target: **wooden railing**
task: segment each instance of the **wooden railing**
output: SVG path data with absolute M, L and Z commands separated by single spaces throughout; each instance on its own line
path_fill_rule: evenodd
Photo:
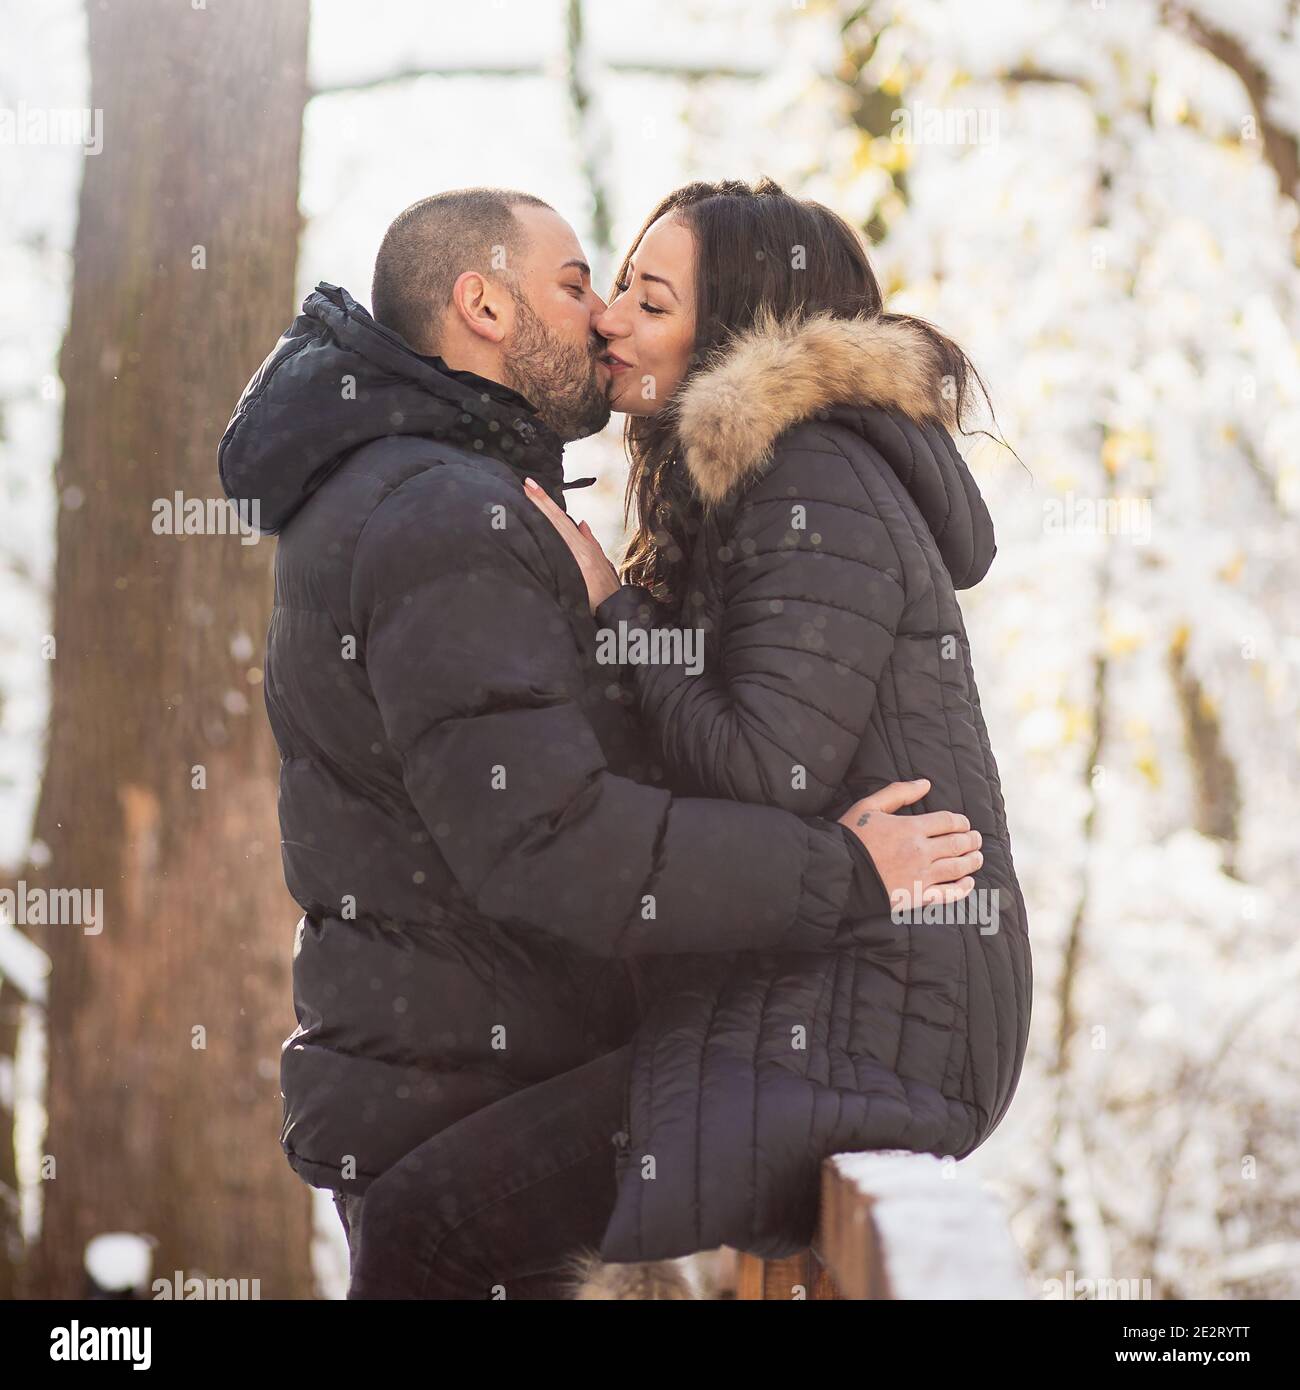
M 811 1249 L 781 1260 L 764 1260 L 743 1253 L 738 1258 L 736 1298 L 743 1300 L 978 1299 L 1025 1299 L 1031 1297 L 1020 1257 L 1001 1200 L 953 1161 L 905 1151 L 839 1154 L 823 1162 L 818 1232 Z

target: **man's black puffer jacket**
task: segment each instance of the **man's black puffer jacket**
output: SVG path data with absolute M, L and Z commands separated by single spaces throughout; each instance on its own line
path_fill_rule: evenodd
M 282 758 L 279 808 L 285 881 L 303 912 L 293 949 L 295 1029 L 282 1049 L 283 1146 L 294 1169 L 311 1184 L 359 1194 L 401 1156 L 454 1121 L 520 1088 L 575 1067 L 628 1041 L 638 1015 L 631 958 L 762 946 L 822 949 L 834 939 L 851 893 L 873 892 L 869 861 L 842 826 L 765 807 L 673 798 L 645 764 L 628 693 L 595 657 L 595 629 L 581 575 L 565 544 L 521 488 L 531 473 L 562 506 L 562 446 L 517 394 L 414 352 L 341 289 L 321 284 L 247 386 L 220 444 L 219 467 L 228 497 L 260 507 L 262 529 L 280 534 L 265 670 L 265 701 Z
M 597 619 L 629 655 L 655 656 L 624 665 L 676 791 L 831 816 L 890 782 L 926 776 L 933 788 L 910 812 L 960 811 L 984 837 L 975 891 L 935 922 L 933 912 L 863 914 L 833 955 L 766 951 L 686 962 L 637 1031 L 633 1057 L 629 1152 L 621 1164 L 618 1203 L 600 1251 L 607 1261 L 671 1257 L 724 1244 L 773 1259 L 807 1247 L 815 1227 L 821 1159 L 835 1152 L 894 1148 L 964 1157 L 990 1136 L 1019 1083 L 1030 1018 L 1032 975 L 1026 916 L 956 589 L 978 583 L 995 555 L 992 521 L 949 432 L 941 365 L 927 337 L 900 319 L 842 322 L 819 318 L 793 325 L 760 324 L 687 385 L 678 408 L 684 462 L 707 509 L 693 545 L 680 611 L 661 609 L 644 589 L 626 585 L 598 608 Z M 703 669 L 666 641 L 674 626 L 703 630 Z

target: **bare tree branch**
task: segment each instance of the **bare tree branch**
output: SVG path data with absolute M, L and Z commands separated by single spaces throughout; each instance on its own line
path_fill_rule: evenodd
M 602 165 L 607 153 L 606 134 L 595 106 L 590 84 L 584 27 L 583 0 L 568 0 L 566 29 L 567 86 L 573 112 L 580 164 L 591 197 L 593 254 L 601 290 L 605 289 L 613 254 L 612 218 L 608 193 L 604 182 Z
M 1266 109 L 1273 85 L 1267 70 L 1254 59 L 1236 36 L 1217 28 L 1201 17 L 1192 6 L 1167 0 L 1162 6 L 1162 17 L 1177 31 L 1185 33 L 1198 45 L 1234 72 L 1243 83 L 1262 137 L 1265 157 L 1276 173 L 1282 193 L 1294 199 L 1300 198 L 1300 137 L 1284 129 L 1268 116 Z
M 366 91 L 429 77 L 454 78 L 502 77 L 507 78 L 554 76 L 554 71 L 543 62 L 528 64 L 474 64 L 439 66 L 419 65 L 335 83 L 324 83 L 311 88 L 310 98 Z M 695 81 L 705 79 L 756 80 L 766 75 L 762 66 L 742 66 L 674 59 L 670 60 L 614 60 L 603 65 L 610 73 L 664 77 Z
M 1221 722 L 1197 674 L 1187 665 L 1187 628 L 1181 626 L 1169 648 L 1168 662 L 1178 708 L 1182 718 L 1184 743 L 1194 788 L 1194 826 L 1200 833 L 1221 843 L 1224 853 L 1224 872 L 1237 878 L 1236 858 L 1240 842 L 1241 797 L 1238 770 L 1224 739 Z
M 1083 77 L 1040 69 L 1032 65 L 1022 65 L 1008 70 L 1001 79 L 1011 84 L 1030 84 L 1035 83 L 1069 85 L 1075 86 L 1085 91 L 1091 91 L 1091 85 Z
M 1258 991 L 1228 1020 L 1213 1051 L 1199 1070 L 1191 1096 L 1183 1107 L 1179 1129 L 1157 1168 L 1164 1178 L 1160 1188 L 1156 1207 L 1145 1243 L 1147 1266 L 1155 1268 L 1164 1238 L 1167 1212 L 1176 1182 L 1177 1169 L 1186 1145 L 1198 1130 L 1198 1123 L 1220 1069 L 1244 1033 L 1257 1022 L 1267 1005 L 1279 996 L 1286 997 L 1295 987 L 1300 960 L 1300 948 L 1292 948 L 1280 962 L 1266 986 Z M 1184 1093 L 1184 1079 L 1197 1072 L 1184 1058 L 1182 1073 L 1173 1093 L 1181 1099 Z M 1175 1290 L 1171 1288 L 1161 1291 L 1164 1297 L 1175 1297 Z

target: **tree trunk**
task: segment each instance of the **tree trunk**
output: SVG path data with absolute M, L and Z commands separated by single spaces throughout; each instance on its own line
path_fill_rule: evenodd
M 21 1266 L 21 1234 L 18 1181 L 14 1143 L 14 1114 L 13 1107 L 14 1065 L 17 1049 L 22 1003 L 18 990 L 0 974 L 0 1303 L 16 1298 Z
M 260 1278 L 261 1297 L 310 1297 L 310 1195 L 280 1152 L 279 1043 L 293 1027 L 288 969 L 296 909 L 281 886 L 275 800 L 278 761 L 263 714 L 259 664 L 271 596 L 271 542 L 244 545 L 237 534 L 157 534 L 158 499 L 222 499 L 214 452 L 238 393 L 293 312 L 300 140 L 306 88 L 307 0 L 137 0 L 88 6 L 93 108 L 102 109 L 103 149 L 85 160 L 69 326 L 60 364 L 66 392 L 59 490 L 50 743 L 28 885 L 103 891 L 99 930 L 56 924 L 36 934 L 52 957 L 42 1236 L 24 1292 L 48 1298 L 80 1295 L 85 1242 L 98 1233 L 127 1230 L 155 1237 L 154 1277 Z

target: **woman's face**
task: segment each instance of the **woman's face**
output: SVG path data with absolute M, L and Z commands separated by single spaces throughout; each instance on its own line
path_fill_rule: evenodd
M 609 402 L 612 410 L 635 416 L 653 416 L 671 396 L 686 374 L 695 338 L 695 252 L 693 238 L 686 224 L 671 214 L 658 219 L 646 232 L 610 305 L 594 321 L 594 329 L 609 342 L 604 360 L 610 369 Z

